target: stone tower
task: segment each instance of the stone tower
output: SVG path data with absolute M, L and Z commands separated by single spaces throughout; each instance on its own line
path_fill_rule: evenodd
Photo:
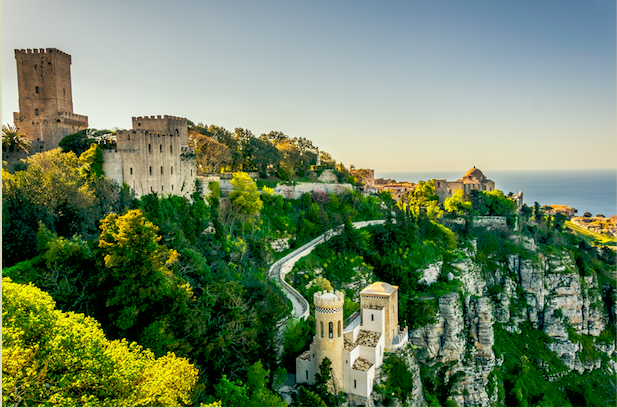
M 314 294 L 316 328 L 315 341 L 316 345 L 315 350 L 316 358 L 315 367 L 317 371 L 323 360 L 326 356 L 332 363 L 332 368 L 334 380 L 339 391 L 343 389 L 343 366 L 342 362 L 343 356 L 344 339 L 343 334 L 343 311 L 344 297 L 343 293 L 330 291 L 325 293 L 319 292 Z
M 71 56 L 55 48 L 39 49 L 15 50 L 17 65 L 19 104 L 19 112 L 14 112 L 14 123 L 18 130 L 25 134 L 33 142 L 34 152 L 56 148 L 63 137 L 88 127 L 88 116 L 73 114 L 73 107 L 70 69 L 71 61 Z

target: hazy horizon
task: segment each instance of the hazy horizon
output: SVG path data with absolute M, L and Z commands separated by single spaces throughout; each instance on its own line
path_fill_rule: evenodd
M 306 137 L 344 164 L 383 172 L 406 171 L 464 171 L 473 165 L 484 170 L 531 169 L 589 169 L 613 167 L 617 141 L 616 45 L 615 2 L 600 1 L 492 2 L 473 0 L 465 1 L 355 2 L 213 1 L 81 1 L 4 0 L 3 5 L 2 123 L 12 123 L 12 112 L 19 111 L 14 48 L 57 48 L 72 55 L 71 67 L 74 113 L 88 115 L 91 128 L 130 128 L 132 116 L 169 114 L 233 130 L 236 126 L 250 129 L 256 136 L 276 129 L 292 137 Z

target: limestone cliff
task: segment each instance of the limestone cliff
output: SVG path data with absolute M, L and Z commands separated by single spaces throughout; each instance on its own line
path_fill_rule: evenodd
M 459 273 L 455 278 L 451 272 L 449 279 L 459 279 L 462 283 L 461 291 L 443 295 L 437 298 L 434 322 L 410 331 L 410 341 L 416 349 L 416 355 L 429 374 L 423 383 L 426 388 L 443 376 L 443 386 L 448 390 L 448 399 L 459 406 L 478 406 L 503 405 L 505 401 L 499 391 L 500 385 L 493 373 L 508 356 L 496 356 L 493 347 L 495 343 L 494 324 L 498 324 L 513 336 L 517 336 L 523 324 L 530 324 L 533 328 L 543 331 L 552 341 L 548 345 L 566 368 L 559 373 L 547 374 L 553 381 L 574 370 L 581 373 L 606 367 L 614 376 L 615 372 L 615 342 L 601 344 L 595 340 L 606 328 L 609 321 L 609 313 L 614 313 L 614 307 L 606 307 L 596 275 L 582 276 L 571 256 L 568 252 L 544 254 L 530 238 L 510 237 L 524 244 L 525 255 L 517 254 L 508 256 L 504 264 L 492 264 L 490 268 L 476 261 L 474 250 L 467 253 L 468 257 L 453 264 Z M 534 361 L 540 366 L 549 363 Z

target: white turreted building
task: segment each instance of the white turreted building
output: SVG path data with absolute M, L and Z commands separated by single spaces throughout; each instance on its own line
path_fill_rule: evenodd
M 398 325 L 398 287 L 382 282 L 376 282 L 361 291 L 360 321 L 356 321 L 343 329 L 343 314 L 344 294 L 340 292 L 317 292 L 314 296 L 316 327 L 316 333 L 309 349 L 296 358 L 296 383 L 315 384 L 315 375 L 324 358 L 328 357 L 332 363 L 333 375 L 337 390 L 366 397 L 372 392 L 376 370 L 382 365 L 385 350 L 399 348 L 407 343 L 407 329 L 401 330 Z

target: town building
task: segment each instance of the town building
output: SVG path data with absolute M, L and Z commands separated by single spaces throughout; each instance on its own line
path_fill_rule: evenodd
M 159 116 L 132 117 L 132 130 L 117 130 L 116 135 L 116 140 L 111 149 L 103 149 L 103 169 L 107 177 L 121 184 L 125 183 L 129 186 L 137 197 L 153 193 L 164 195 L 170 194 L 188 197 L 193 193 L 196 179 L 196 165 L 193 151 L 188 145 L 188 122 L 186 118 L 165 115 Z
M 323 360 L 327 357 L 332 363 L 334 387 L 330 391 L 341 390 L 346 393 L 368 397 L 372 391 L 377 369 L 383 364 L 384 352 L 388 349 L 394 349 L 404 346 L 407 342 L 408 333 L 407 328 L 400 330 L 398 323 L 398 287 L 382 282 L 377 282 L 370 285 L 360 292 L 360 319 L 343 329 L 343 314 L 344 294 L 340 292 L 317 292 L 314 296 L 316 329 L 314 337 L 309 349 L 296 358 L 296 383 L 316 384 L 315 376 Z
M 570 217 L 574 216 L 577 211 L 575 208 L 564 205 L 550 205 L 546 212 L 548 214 L 554 215 L 558 213 L 560 213 L 563 215 Z
M 15 50 L 15 55 L 17 66 L 19 105 L 19 112 L 14 112 L 14 126 L 31 141 L 33 146 L 32 152 L 38 152 L 50 150 L 58 147 L 63 137 L 77 132 L 88 127 L 88 117 L 73 113 L 73 106 L 70 68 L 71 64 L 71 55 L 54 48 Z
M 442 204 L 445 200 L 445 199 L 451 197 L 456 190 L 462 190 L 466 194 L 470 193 L 472 190 L 483 191 L 491 191 L 495 190 L 495 185 L 494 181 L 487 179 L 482 172 L 474 166 L 474 167 L 468 170 L 462 178 L 455 181 L 447 181 L 444 179 L 434 179 L 435 187 L 435 193 L 439 196 L 439 200 Z

